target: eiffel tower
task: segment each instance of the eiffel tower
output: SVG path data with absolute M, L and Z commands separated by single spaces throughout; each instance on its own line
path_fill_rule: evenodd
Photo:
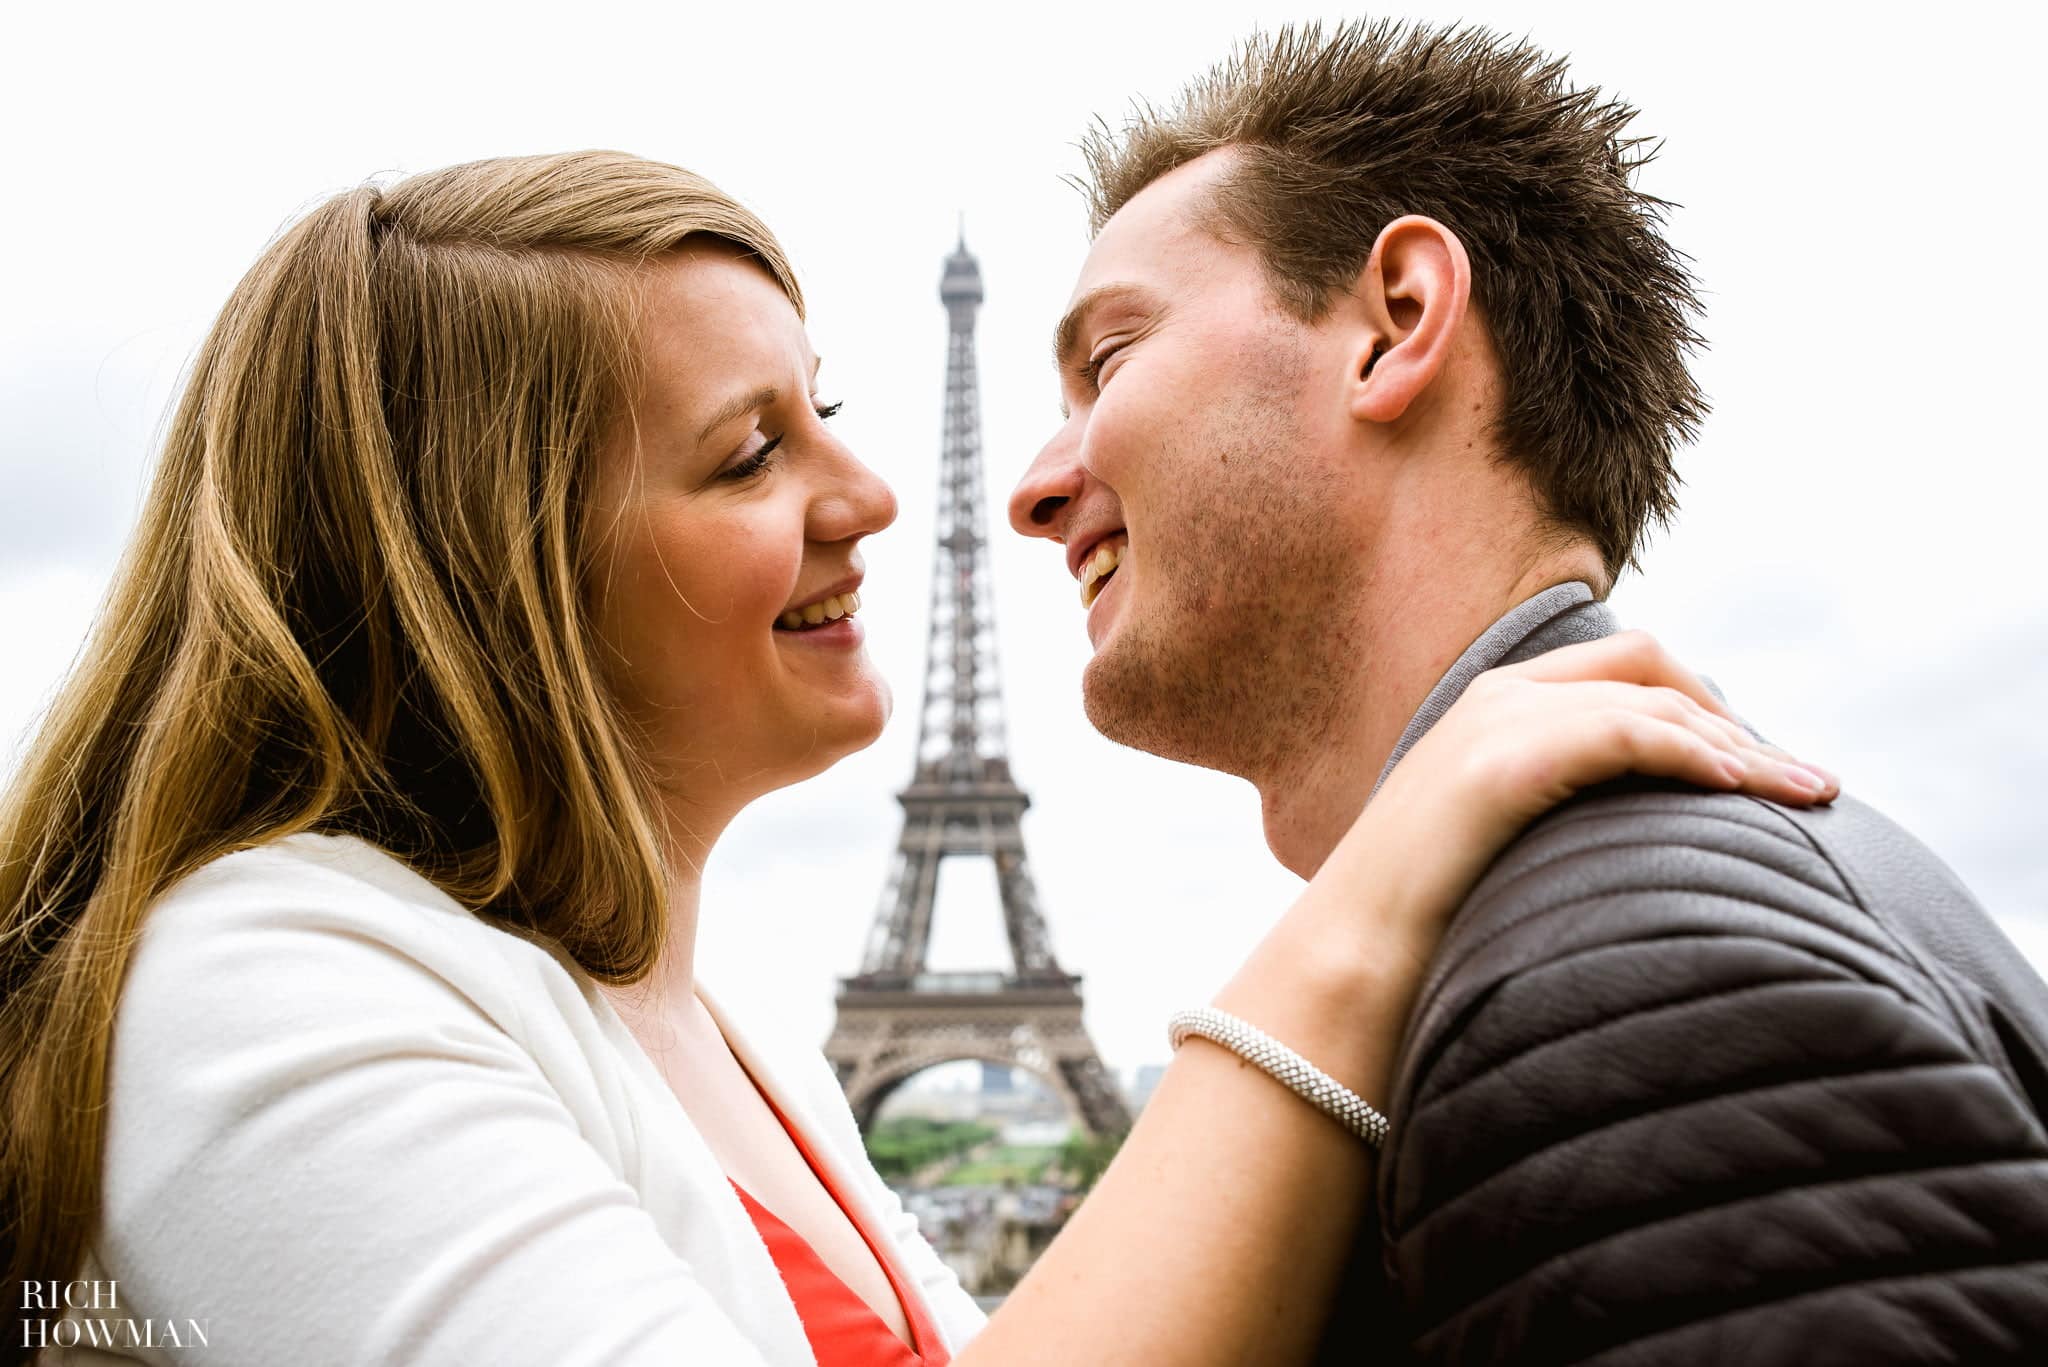
M 945 264 L 939 293 L 949 316 L 949 344 L 931 623 L 917 753 L 912 781 L 898 796 L 906 814 L 901 837 L 858 975 L 840 980 L 835 1026 L 826 1048 L 861 1128 L 868 1129 L 885 1096 L 912 1075 L 938 1063 L 965 1060 L 1023 1068 L 1049 1084 L 1083 1126 L 1096 1135 L 1129 1129 L 1130 1114 L 1083 1025 L 1079 976 L 1065 972 L 1054 957 L 1025 856 L 1020 820 L 1030 801 L 1012 777 L 1006 751 L 987 549 L 974 326 L 983 292 L 978 262 L 965 248 L 964 234 Z M 940 863 L 950 856 L 984 857 L 994 862 L 1012 972 L 932 973 L 926 967 Z

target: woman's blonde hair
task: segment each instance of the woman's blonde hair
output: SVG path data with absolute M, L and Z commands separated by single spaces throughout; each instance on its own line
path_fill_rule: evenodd
M 335 196 L 279 236 L 237 287 L 199 353 L 130 544 L 83 657 L 42 722 L 0 804 L 0 1240 L 10 1299 L 21 1280 L 72 1277 L 99 1212 L 108 1050 L 123 974 L 150 903 L 176 880 L 223 854 L 306 830 L 359 835 L 389 850 L 496 925 L 556 941 L 598 980 L 633 982 L 652 968 L 665 930 L 663 854 L 649 793 L 603 682 L 580 589 L 587 568 L 593 455 L 626 414 L 638 380 L 637 268 L 695 236 L 722 240 L 753 256 L 803 310 L 783 252 L 760 220 L 697 175 L 620 153 L 588 152 L 472 163 Z

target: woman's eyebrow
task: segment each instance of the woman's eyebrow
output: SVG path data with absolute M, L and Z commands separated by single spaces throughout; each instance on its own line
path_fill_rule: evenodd
M 727 422 L 754 410 L 771 407 L 780 399 L 779 387 L 768 385 L 750 392 L 733 396 L 718 407 L 698 435 L 697 441 L 700 445 Z M 822 356 L 814 356 L 811 374 L 813 386 L 822 363 Z
M 697 442 L 701 445 L 720 427 L 746 413 L 773 405 L 779 397 L 780 390 L 772 385 L 731 397 L 719 405 L 698 435 Z

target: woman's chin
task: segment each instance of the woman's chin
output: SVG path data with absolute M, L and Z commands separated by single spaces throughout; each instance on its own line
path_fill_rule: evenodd
M 893 706 L 891 693 L 886 683 L 877 680 L 875 695 L 850 732 L 840 758 L 870 747 L 881 737 L 892 714 Z
M 794 783 L 822 774 L 845 758 L 871 746 L 880 738 L 892 714 L 892 694 L 887 684 L 877 677 L 870 680 L 872 686 L 865 697 L 839 699 L 830 712 L 818 718 L 809 730 L 811 742 L 791 766 L 793 776 L 787 781 Z

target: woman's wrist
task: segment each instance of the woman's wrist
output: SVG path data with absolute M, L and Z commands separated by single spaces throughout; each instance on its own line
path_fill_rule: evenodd
M 1400 881 L 1389 869 L 1348 861 L 1318 875 L 1213 1000 L 1213 1005 L 1251 1023 L 1299 1053 L 1373 1105 L 1385 1110 L 1390 1069 L 1433 942 L 1421 929 L 1427 922 L 1400 905 Z

